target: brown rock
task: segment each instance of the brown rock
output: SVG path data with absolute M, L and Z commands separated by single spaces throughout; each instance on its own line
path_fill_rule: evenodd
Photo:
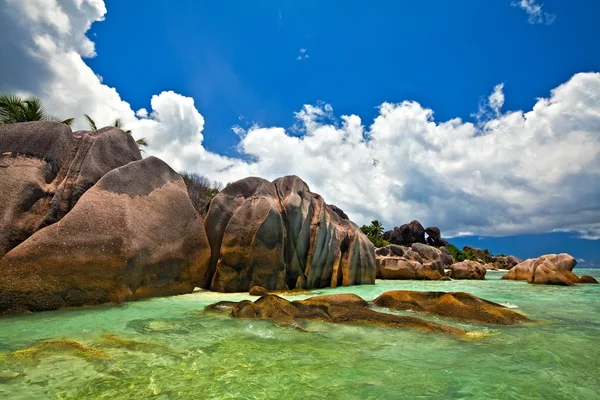
M 531 321 L 526 317 L 498 304 L 481 299 L 468 293 L 460 292 L 420 292 L 399 290 L 384 293 L 373 301 L 376 305 L 397 310 L 410 310 L 420 312 L 424 312 L 471 322 L 478 322 L 502 325 L 513 325 L 522 322 Z
M 191 293 L 195 286 L 206 285 L 210 250 L 202 222 L 192 205 L 182 178 L 162 161 L 153 156 L 113 170 L 103 177 L 81 197 L 72 210 L 57 223 L 43 228 L 6 254 L 0 261 L 0 313 L 49 310 L 67 306 L 113 302 L 165 295 Z
M 102 176 L 111 170 L 142 158 L 140 152 L 132 136 L 117 128 L 107 127 L 94 132 L 81 131 L 72 133 L 70 127 L 58 122 L 28 122 L 14 124 L 0 125 L 0 191 L 2 198 L 0 205 L 0 258 L 12 249 L 39 230 L 59 220 L 71 210 L 85 191 L 95 184 Z
M 584 275 L 579 278 L 578 283 L 580 283 L 585 284 L 583 283 L 592 284 L 597 284 L 599 283 L 594 277 L 586 275 Z
M 249 293 L 250 295 L 257 296 L 264 296 L 269 294 L 269 293 L 264 287 L 260 286 L 254 286 L 250 289 Z
M 377 257 L 377 277 L 380 279 L 387 279 L 404 280 L 408 279 L 423 280 L 439 280 L 442 276 L 437 269 L 432 269 L 423 265 L 422 263 L 402 257 Z
M 214 274 L 210 286 L 212 290 L 224 292 L 248 291 L 252 286 L 259 285 L 269 290 L 307 289 L 369 283 L 373 283 L 375 278 L 375 254 L 373 245 L 354 223 L 339 217 L 318 194 L 312 193 L 304 182 L 296 176 L 287 176 L 271 182 L 255 177 L 246 178 L 229 185 L 213 199 L 205 223 L 212 252 L 210 274 Z
M 518 264 L 504 275 L 501 279 L 512 280 L 526 280 L 530 283 L 535 284 L 547 284 L 569 286 L 579 282 L 579 279 L 572 271 L 576 264 L 575 258 L 567 254 L 563 253 L 561 254 L 549 254 L 533 259 L 528 259 Z
M 464 279 L 485 280 L 486 268 L 478 262 L 467 260 L 461 262 L 453 264 L 451 267 L 450 276 L 453 279 Z
M 464 330 L 447 325 L 437 323 L 410 316 L 401 316 L 375 311 L 368 308 L 368 303 L 359 297 L 351 295 L 342 295 L 320 296 L 300 301 L 291 302 L 274 295 L 269 295 L 252 302 L 245 300 L 240 302 L 233 306 L 231 314 L 234 318 L 241 318 L 270 320 L 278 324 L 303 329 L 302 323 L 307 320 L 314 320 L 332 323 L 359 324 L 365 324 L 389 327 L 418 329 L 427 332 L 436 332 L 458 337 L 463 337 L 467 334 Z M 210 306 L 210 310 L 215 308 Z

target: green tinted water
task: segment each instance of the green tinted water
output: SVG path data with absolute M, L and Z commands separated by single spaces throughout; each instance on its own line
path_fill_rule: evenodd
M 112 306 L 55 311 L 25 316 L 0 318 L 0 398 L 17 399 L 67 398 L 82 399 L 357 399 L 446 398 L 508 399 L 600 399 L 600 285 L 580 285 L 573 287 L 536 286 L 522 282 L 500 281 L 500 273 L 489 272 L 486 281 L 423 282 L 413 281 L 378 281 L 376 285 L 322 290 L 312 294 L 353 292 L 368 300 L 393 289 L 465 291 L 492 301 L 514 305 L 521 312 L 545 323 L 515 327 L 490 327 L 431 318 L 485 334 L 483 338 L 463 340 L 413 330 L 360 326 L 346 326 L 312 323 L 307 326 L 310 332 L 302 332 L 263 321 L 234 320 L 226 316 L 201 312 L 204 306 L 220 300 L 238 300 L 250 297 L 203 292 Z M 600 279 L 600 270 L 577 270 L 578 274 L 588 274 Z

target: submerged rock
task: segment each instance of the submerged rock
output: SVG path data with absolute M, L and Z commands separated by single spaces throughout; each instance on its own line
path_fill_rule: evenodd
M 206 284 L 210 250 L 202 222 L 192 205 L 182 178 L 158 158 L 150 157 L 110 171 L 82 195 L 72 210 L 56 223 L 41 229 L 6 254 L 0 261 L 0 313 L 49 310 L 67 306 L 116 302 L 155 296 L 191 293 L 196 285 Z
M 594 277 L 586 275 L 584 275 L 579 278 L 578 283 L 582 283 L 597 284 L 599 283 Z
M 357 324 L 365 324 L 389 327 L 418 329 L 427 332 L 436 332 L 458 337 L 465 337 L 467 332 L 458 328 L 409 316 L 402 316 L 375 311 L 368 308 L 368 303 L 358 296 L 353 294 L 339 294 L 314 297 L 299 301 L 290 301 L 274 295 L 264 296 L 254 302 L 246 300 L 236 303 L 231 310 L 231 315 L 235 318 L 258 319 L 269 320 L 281 325 L 290 326 L 303 330 L 302 323 L 308 320 L 313 320 L 332 323 Z M 214 309 L 214 306 L 209 306 L 208 309 Z
M 321 196 L 311 192 L 305 182 L 295 176 L 285 176 L 272 182 L 256 177 L 246 178 L 230 184 L 213 199 L 205 222 L 212 253 L 209 273 L 213 276 L 210 285 L 211 290 L 223 292 L 244 292 L 255 286 L 261 286 L 269 290 L 308 289 L 374 283 L 375 275 L 375 254 L 373 245 L 354 223 L 342 218 L 325 203 Z
M 376 305 L 396 310 L 409 310 L 429 313 L 441 316 L 453 318 L 464 321 L 503 325 L 512 325 L 530 321 L 528 318 L 499 304 L 494 303 L 463 292 L 421 292 L 398 290 L 384 293 L 373 301 Z
M 576 259 L 569 254 L 564 253 L 560 254 L 550 254 L 532 259 L 528 259 L 518 264 L 504 275 L 501 279 L 510 280 L 526 280 L 531 284 L 546 284 L 570 286 L 576 283 L 588 283 L 589 279 L 580 280 L 572 271 L 577 263 Z

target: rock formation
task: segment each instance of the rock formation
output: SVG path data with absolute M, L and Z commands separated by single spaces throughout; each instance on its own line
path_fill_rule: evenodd
M 72 133 L 70 127 L 58 122 L 28 122 L 0 126 L 0 191 L 2 198 L 0 205 L 0 257 L 40 229 L 59 220 L 70 211 L 84 192 L 92 186 L 105 174 L 111 170 L 141 158 L 140 152 L 133 138 L 118 128 L 109 127 L 93 132 L 78 132 Z
M 419 222 L 415 220 L 407 224 L 402 225 L 384 233 L 383 238 L 390 243 L 403 246 L 409 246 L 415 243 L 426 243 L 425 236 L 425 230 Z
M 447 242 L 443 239 L 441 237 L 441 233 L 439 228 L 437 227 L 429 227 L 425 228 L 426 235 L 428 235 L 427 239 L 427 243 L 431 246 L 440 247 L 447 245 Z
M 252 286 L 262 286 L 268 290 L 307 289 L 369 283 L 374 283 L 375 275 L 374 246 L 353 222 L 342 218 L 325 203 L 321 196 L 311 192 L 305 182 L 295 176 L 285 176 L 272 182 L 256 177 L 245 178 L 229 185 L 213 199 L 205 222 L 212 253 L 209 273 L 213 276 L 210 288 L 215 291 L 228 292 L 248 291 Z
M 416 243 L 409 247 L 394 245 L 390 245 L 376 250 L 377 272 L 377 278 L 382 279 L 405 279 L 428 280 L 436 280 L 440 279 L 445 275 L 442 260 L 442 252 L 434 247 L 418 243 Z
M 454 318 L 464 321 L 503 325 L 513 325 L 518 323 L 530 321 L 527 317 L 498 304 L 481 299 L 468 293 L 460 292 L 420 292 L 399 290 L 384 293 L 373 301 L 376 305 L 396 310 L 409 310 L 434 314 L 440 316 Z
M 50 310 L 62 307 L 122 301 L 155 296 L 190 293 L 196 286 L 208 282 L 207 272 L 210 255 L 208 240 L 201 220 L 192 205 L 182 178 L 166 164 L 157 158 L 150 157 L 112 170 L 106 174 L 93 186 L 84 193 L 70 211 L 58 222 L 41 229 L 7 253 L 0 261 L 0 268 L 3 278 L 0 282 L 0 312 L 7 313 Z
M 514 311 L 495 303 L 484 300 L 466 293 L 393 291 L 384 293 L 371 303 L 354 294 L 341 294 L 318 296 L 299 301 L 290 301 L 272 294 L 266 295 L 253 302 L 246 300 L 238 302 L 219 302 L 206 307 L 206 311 L 228 312 L 235 318 L 259 319 L 270 320 L 278 324 L 303 329 L 303 323 L 308 320 L 314 320 L 331 323 L 366 324 L 390 327 L 403 327 L 419 329 L 426 332 L 437 332 L 459 337 L 463 337 L 468 333 L 461 329 L 411 316 L 401 316 L 378 311 L 369 307 L 371 305 L 397 310 L 408 310 L 457 319 L 461 321 L 501 325 L 514 325 L 525 322 L 531 322 L 528 318 Z
M 466 260 L 461 262 L 452 264 L 451 269 L 449 276 L 453 279 L 468 279 L 481 280 L 485 279 L 486 272 L 486 268 L 481 264 L 474 261 Z
M 305 300 L 291 302 L 283 298 L 273 295 L 263 296 L 254 302 L 246 300 L 238 302 L 220 302 L 207 307 L 206 311 L 214 311 L 229 312 L 235 318 L 270 320 L 280 325 L 290 326 L 303 330 L 303 322 L 311 320 L 340 324 L 365 324 L 398 328 L 412 328 L 427 332 L 441 333 L 457 337 L 465 337 L 467 332 L 458 328 L 410 316 L 401 316 L 374 311 L 368 308 L 368 303 L 358 296 L 353 294 L 338 294 L 312 297 Z
M 570 286 L 576 283 L 595 283 L 586 277 L 578 278 L 572 271 L 577 263 L 576 259 L 569 254 L 563 253 L 561 254 L 552 254 L 544 255 L 540 257 L 526 260 L 518 264 L 503 276 L 502 279 L 511 280 L 526 280 L 531 284 L 546 284 Z

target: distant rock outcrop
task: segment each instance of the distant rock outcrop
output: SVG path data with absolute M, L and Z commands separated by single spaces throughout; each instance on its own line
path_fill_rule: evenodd
M 377 278 L 382 279 L 394 279 L 401 280 L 405 279 L 428 280 L 439 280 L 445 275 L 442 260 L 442 255 L 441 251 L 431 246 L 419 243 L 416 243 L 409 247 L 394 245 L 390 245 L 376 250 L 377 270 Z
M 463 279 L 484 280 L 486 273 L 486 268 L 481 264 L 474 261 L 467 260 L 452 264 L 451 269 L 449 276 L 453 279 Z
M 396 245 L 409 246 L 415 243 L 426 243 L 425 234 L 425 230 L 419 221 L 415 220 L 407 224 L 402 225 L 384 233 L 383 236 L 384 240 Z
M 546 284 L 570 286 L 576 283 L 595 283 L 586 277 L 578 278 L 572 271 L 577 264 L 577 260 L 569 254 L 564 253 L 560 254 L 550 254 L 532 259 L 528 259 L 518 264 L 503 276 L 502 279 L 511 280 L 526 280 L 531 284 Z
M 252 286 L 262 286 L 268 290 L 306 289 L 370 283 L 375 283 L 375 259 L 374 246 L 353 222 L 342 218 L 325 203 L 321 196 L 311 192 L 305 182 L 295 176 L 286 176 L 272 182 L 256 177 L 250 177 L 230 184 L 213 199 L 205 223 L 212 252 L 210 272 L 213 276 L 210 288 L 215 291 L 228 292 L 248 291 Z

